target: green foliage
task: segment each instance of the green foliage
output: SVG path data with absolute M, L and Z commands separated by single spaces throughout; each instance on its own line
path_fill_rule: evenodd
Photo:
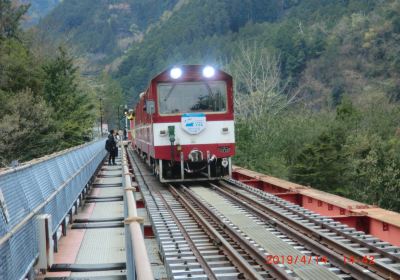
M 94 65 L 110 63 L 119 56 L 112 64 L 112 69 L 118 69 L 114 75 L 120 82 L 128 99 L 134 102 L 140 92 L 145 89 L 150 78 L 163 69 L 173 64 L 194 63 L 217 63 L 221 58 L 229 61 L 237 56 L 237 43 L 246 40 L 258 41 L 268 49 L 274 51 L 280 58 L 283 83 L 302 89 L 302 94 L 311 96 L 318 102 L 332 103 L 333 107 L 340 103 L 342 93 L 361 92 L 361 87 L 352 87 L 343 69 L 354 71 L 355 67 L 367 67 L 363 60 L 369 47 L 370 58 L 376 58 L 374 63 L 381 57 L 387 58 L 393 69 L 400 68 L 400 61 L 395 54 L 399 44 L 393 41 L 390 45 L 382 44 L 382 39 L 396 39 L 387 32 L 397 30 L 398 22 L 398 1 L 391 1 L 377 5 L 377 1 L 369 0 L 324 1 L 316 0 L 274 0 L 270 1 L 254 0 L 215 1 L 207 0 L 171 0 L 167 1 L 129 0 L 121 2 L 100 1 L 95 5 L 89 0 L 80 1 L 72 0 L 63 2 L 38 25 L 48 38 L 59 38 L 65 35 L 78 52 L 84 52 L 87 63 Z M 396 100 L 400 95 L 397 88 L 396 77 L 392 77 L 385 91 Z M 363 69 L 363 72 L 378 75 L 393 73 L 381 67 L 373 69 Z M 331 97 L 319 98 L 324 92 Z M 89 68 L 89 74 L 96 69 Z M 369 30 L 370 26 L 379 27 Z M 312 79 L 316 83 L 307 83 Z M 349 62 L 359 60 L 354 64 Z
M 122 90 L 118 82 L 117 82 L 107 75 L 103 74 L 99 79 L 98 83 L 102 85 L 98 92 L 99 105 L 101 101 L 102 107 L 103 123 L 107 123 L 109 127 L 109 130 L 113 129 L 117 129 L 122 127 L 125 125 L 121 122 L 124 121 L 123 108 L 126 103 Z M 96 109 L 100 110 L 99 106 L 98 108 Z
M 18 22 L 20 18 L 21 8 L 14 8 L 8 1 L 1 1 L 1 12 L 2 36 L 0 40 L 0 167 L 7 165 L 13 160 L 17 159 L 23 161 L 44 155 L 63 148 L 79 144 L 91 139 L 95 115 L 94 116 L 93 93 L 85 87 L 71 57 L 67 54 L 65 49 L 60 49 L 53 59 L 48 59 L 53 55 L 48 52 L 46 60 L 36 55 L 35 51 L 30 45 L 27 34 L 18 30 Z
M 146 87 L 150 77 L 168 66 L 175 64 L 216 62 L 219 57 L 229 56 L 232 41 L 235 32 L 250 22 L 274 21 L 278 19 L 283 12 L 282 1 L 246 1 L 236 0 L 232 1 L 224 0 L 217 1 L 205 0 L 190 1 L 166 21 L 152 29 L 145 37 L 144 41 L 132 47 L 115 75 L 120 81 L 125 92 L 136 95 Z
M 400 194 L 399 184 L 400 168 L 400 159 L 399 155 L 400 141 L 399 135 L 396 134 L 400 113 L 398 108 L 381 99 L 378 106 L 371 104 L 358 111 L 349 100 L 343 101 L 337 108 L 335 118 L 325 130 L 311 143 L 305 143 L 302 149 L 298 152 L 294 162 L 290 167 L 289 178 L 299 183 L 311 186 L 371 204 L 375 204 L 388 209 L 400 210 L 399 198 Z
M 20 0 L 21 3 L 27 3 L 31 4 L 24 19 L 22 22 L 22 26 L 25 28 L 29 28 L 38 23 L 40 19 L 47 15 L 51 10 L 59 4 L 63 0 Z
M 145 89 L 150 78 L 165 68 L 175 64 L 194 63 L 217 63 L 221 58 L 229 61 L 237 57 L 237 43 L 243 41 L 257 41 L 280 57 L 280 68 L 284 84 L 301 88 L 304 95 L 321 94 L 317 86 L 321 84 L 332 97 L 322 99 L 316 96 L 317 101 L 331 103 L 335 106 L 339 103 L 343 92 L 351 93 L 349 84 L 341 69 L 343 65 L 338 57 L 342 56 L 341 45 L 349 46 L 347 38 L 352 38 L 356 50 L 362 49 L 364 23 L 360 18 L 367 18 L 369 13 L 387 13 L 394 30 L 396 25 L 396 8 L 394 4 L 376 5 L 377 1 L 369 0 L 328 1 L 312 0 L 297 1 L 289 0 L 274 0 L 270 1 L 254 0 L 220 0 L 216 1 L 206 0 L 177 0 L 161 1 L 129 0 L 122 3 L 101 1 L 94 6 L 90 0 L 81 1 L 73 0 L 62 3 L 38 25 L 51 38 L 58 38 L 67 35 L 69 40 L 80 53 L 84 52 L 87 63 L 94 65 L 110 63 L 116 57 L 121 56 L 115 60 L 111 67 L 118 70 L 112 75 L 120 82 L 125 94 L 131 102 L 136 100 L 139 93 Z M 400 96 L 393 81 L 387 88 L 395 98 Z M 395 69 L 400 67 L 394 55 L 391 61 Z M 306 73 L 310 66 L 317 68 L 313 73 Z M 316 81 L 317 85 L 307 83 L 308 77 Z M 312 64 L 316 59 L 319 64 Z M 339 81 L 341 86 L 335 87 Z M 93 69 L 87 69 L 91 74 Z
M 350 182 L 349 187 L 343 190 L 344 194 L 348 197 L 363 201 L 370 204 L 374 204 L 389 209 L 400 210 L 400 142 L 399 137 L 392 137 L 386 140 L 375 134 L 370 135 L 362 134 L 358 134 L 349 137 L 346 148 L 349 152 L 349 165 L 350 169 L 346 172 L 352 177 L 349 178 Z
M 280 56 L 282 77 L 293 87 L 298 85 L 299 80 L 309 61 L 323 55 L 327 46 L 328 35 L 326 25 L 333 26 L 344 16 L 357 11 L 371 11 L 374 6 L 374 1 L 313 1 L 222 1 L 192 1 L 172 15 L 168 21 L 162 23 L 144 36 L 144 41 L 133 46 L 119 68 L 116 76 L 120 81 L 126 93 L 136 94 L 145 88 L 150 77 L 171 64 L 196 63 L 215 63 L 221 57 L 231 60 L 235 58 L 238 41 L 247 40 L 252 40 L 260 42 L 267 48 L 276 52 Z M 176 40 L 177 33 L 180 39 Z M 320 25 L 315 22 L 322 21 Z
M 30 159 L 53 152 L 57 149 L 53 144 L 57 142 L 59 136 L 55 131 L 54 122 L 52 119 L 52 109 L 48 107 L 43 98 L 36 96 L 28 89 L 14 94 L 7 94 L 0 90 L 1 115 L 0 120 L 0 167 L 9 164 L 11 160 L 18 160 L 22 161 Z
M 17 6 L 10 0 L 0 0 L 0 42 L 5 39 L 8 38 L 16 37 L 19 29 L 19 22 L 21 18 L 25 13 L 29 7 L 29 5 L 23 5 Z
M 400 38 L 396 32 L 396 22 L 400 17 L 399 11 L 400 1 L 388 1 L 379 6 L 366 5 L 364 12 L 356 11 L 338 18 L 329 30 L 325 26 L 325 50 L 315 60 L 309 61 L 302 75 L 302 83 L 308 82 L 306 91 L 318 92 L 319 97 L 313 99 L 320 103 L 331 102 L 335 106 L 344 92 L 353 96 L 360 95 L 366 90 L 380 92 L 384 92 L 394 103 L 399 100 L 398 82 L 400 72 L 398 56 Z
M 0 42 L 0 57 L 1 61 L 0 74 L 0 90 L 7 91 L 17 92 L 29 88 L 35 93 L 40 92 L 42 87 L 42 73 L 39 62 L 32 55 L 27 47 L 17 40 L 13 38 Z
M 335 119 L 327 126 L 323 130 L 312 142 L 305 143 L 302 148 L 297 154 L 290 168 L 290 179 L 305 185 L 310 185 L 322 189 L 327 190 L 339 188 L 346 181 L 342 174 L 347 168 L 346 156 L 343 151 L 343 146 L 346 142 L 347 132 L 357 121 L 357 113 L 351 102 L 346 100 L 337 107 Z
M 282 178 L 287 178 L 295 182 L 310 186 L 360 201 L 396 211 L 400 211 L 400 188 L 399 184 L 400 174 L 400 136 L 398 122 L 400 118 L 400 108 L 382 95 L 365 96 L 364 105 L 355 106 L 347 97 L 343 100 L 334 112 L 312 111 L 302 108 L 297 104 L 277 114 L 266 113 L 262 119 L 258 120 L 251 117 L 244 119 L 238 118 L 236 124 L 236 138 L 237 152 L 234 159 L 235 164 Z
M 346 168 L 346 163 L 345 158 L 342 152 L 343 137 L 339 130 L 331 130 L 325 131 L 312 143 L 304 145 L 297 157 L 294 165 L 290 169 L 290 179 L 301 184 L 308 185 L 325 190 L 331 190 L 340 187 L 345 181 L 342 175 Z
M 92 0 L 71 0 L 60 3 L 47 17 L 39 22 L 39 28 L 45 35 L 48 40 L 57 42 L 67 33 L 69 40 L 81 55 L 84 52 L 96 56 L 94 59 L 96 63 L 102 62 L 109 63 L 116 55 L 121 55 L 132 42 L 139 39 L 142 33 L 146 31 L 147 27 L 158 20 L 165 11 L 174 7 L 178 0 L 159 1 L 153 0 L 98 1 L 94 4 Z
M 45 100 L 54 110 L 54 117 L 60 130 L 63 134 L 59 146 L 63 148 L 79 144 L 89 137 L 89 131 L 92 127 L 94 120 L 94 105 L 89 98 L 79 87 L 77 80 L 77 69 L 73 63 L 73 59 L 69 57 L 64 49 L 60 47 L 58 56 L 44 65 L 43 67 L 45 74 L 43 95 Z
M 274 176 L 281 178 L 289 178 L 289 167 L 296 163 L 296 157 L 305 144 L 313 141 L 321 132 L 326 124 L 332 122 L 332 118 L 331 114 L 322 112 L 317 114 L 304 108 L 296 107 L 282 111 L 278 114 L 274 114 L 270 113 L 257 122 L 254 118 L 236 119 L 236 139 L 237 151 L 234 159 L 236 164 Z

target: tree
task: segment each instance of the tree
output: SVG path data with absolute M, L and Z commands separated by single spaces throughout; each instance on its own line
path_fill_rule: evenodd
M 3 39 L 8 38 L 15 37 L 18 31 L 20 21 L 22 17 L 27 11 L 29 9 L 29 5 L 17 5 L 13 3 L 15 1 L 5 0 L 0 0 L 0 44 Z
M 6 166 L 13 160 L 25 160 L 40 156 L 55 151 L 55 145 L 60 135 L 57 133 L 53 133 L 54 129 L 54 123 L 52 119 L 52 109 L 48 107 L 44 100 L 40 97 L 36 96 L 28 89 L 14 94 L 8 94 L 0 90 L 1 113 L 0 120 L 0 166 Z
M 350 136 L 346 149 L 349 154 L 350 169 L 346 172 L 349 174 L 349 187 L 344 192 L 345 196 L 371 204 L 379 205 L 380 207 L 400 211 L 400 141 L 398 135 L 387 140 L 381 139 L 383 138 L 376 134 L 369 135 L 365 133 L 362 133 Z
M 330 191 L 342 186 L 345 181 L 343 177 L 343 174 L 346 169 L 345 156 L 342 151 L 341 135 L 338 135 L 339 131 L 334 130 L 332 131 L 327 131 L 322 133 L 314 143 L 306 144 L 297 157 L 297 161 L 290 169 L 290 179 L 298 183 L 308 185 L 317 188 Z
M 96 82 L 99 89 L 97 92 L 97 97 L 101 98 L 103 115 L 103 123 L 107 123 L 109 125 L 109 129 L 114 129 L 118 128 L 118 121 L 123 115 L 123 109 L 119 108 L 119 106 L 124 105 L 124 97 L 122 89 L 118 83 L 106 74 L 103 74 L 101 78 Z M 120 114 L 118 117 L 118 110 Z M 100 108 L 97 109 L 100 110 Z
M 16 39 L 12 38 L 3 41 L 0 45 L 0 89 L 6 92 L 18 92 L 26 89 L 27 88 L 31 89 L 34 94 L 39 94 L 42 90 L 43 71 L 42 71 L 40 63 L 32 54 L 27 47 Z
M 229 71 L 234 78 L 235 84 L 235 111 L 238 117 L 244 119 L 250 119 L 254 124 L 267 116 L 272 116 L 277 114 L 286 108 L 295 101 L 295 94 L 290 97 L 284 94 L 285 88 L 282 84 L 279 67 L 279 57 L 275 56 L 268 50 L 259 46 L 255 42 L 253 45 L 241 43 L 239 46 L 239 54 L 234 58 L 229 66 Z
M 346 144 L 347 138 L 357 126 L 359 119 L 358 112 L 353 105 L 348 99 L 344 99 L 340 105 L 336 109 L 336 114 L 334 122 L 328 126 L 312 143 L 306 143 L 297 156 L 289 170 L 289 174 L 290 179 L 301 184 L 311 185 L 313 187 L 333 192 L 337 189 L 342 188 L 346 183 L 346 171 L 349 163 L 348 158 L 348 154 L 344 148 Z
M 93 100 L 83 91 L 79 84 L 77 68 L 74 66 L 73 59 L 69 56 L 64 48 L 60 47 L 57 57 L 45 64 L 43 68 L 45 73 L 44 86 L 44 97 L 47 103 L 53 107 L 54 111 L 54 118 L 57 123 L 57 130 L 63 133 L 60 143 L 60 147 L 67 147 L 76 145 L 84 142 L 87 138 L 90 130 L 93 126 L 95 117 Z
M 286 164 L 287 158 L 285 150 L 289 150 L 288 146 L 295 146 L 292 140 L 297 139 L 301 143 L 302 137 L 309 137 L 304 133 L 300 135 L 294 130 L 286 129 L 296 122 L 299 127 L 304 120 L 291 112 L 293 106 L 297 101 L 296 94 L 287 95 L 285 85 L 282 85 L 279 67 L 279 58 L 266 49 L 256 44 L 242 44 L 238 45 L 238 53 L 231 61 L 228 71 L 233 77 L 235 89 L 235 100 L 237 152 L 235 158 L 236 162 L 247 167 L 278 176 L 287 177 L 287 169 Z

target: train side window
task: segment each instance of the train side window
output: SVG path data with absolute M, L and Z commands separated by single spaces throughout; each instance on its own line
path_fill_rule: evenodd
M 145 106 L 147 114 L 151 114 L 150 115 L 155 113 L 155 104 L 154 100 L 146 100 L 146 102 Z

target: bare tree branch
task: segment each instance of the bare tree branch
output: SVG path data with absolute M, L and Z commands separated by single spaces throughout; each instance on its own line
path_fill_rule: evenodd
M 233 75 L 235 83 L 235 110 L 236 114 L 239 119 L 250 119 L 256 122 L 260 120 L 275 116 L 295 102 L 298 92 L 290 95 L 284 94 L 288 84 L 282 84 L 279 68 L 280 60 L 279 56 L 271 54 L 267 49 L 260 47 L 255 43 L 241 43 L 239 46 L 239 54 L 229 65 L 229 72 Z

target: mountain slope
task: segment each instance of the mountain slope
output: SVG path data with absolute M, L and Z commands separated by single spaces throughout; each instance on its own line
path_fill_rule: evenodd
M 116 74 L 126 91 L 133 94 L 143 89 L 147 84 L 149 77 L 169 65 L 183 63 L 196 63 L 215 62 L 221 55 L 226 55 L 225 50 L 229 48 L 233 36 L 244 26 L 249 23 L 266 22 L 273 22 L 280 18 L 284 11 L 283 1 L 271 1 L 255 0 L 251 1 L 233 0 L 221 0 L 217 1 L 209 0 L 191 0 L 167 20 L 147 33 L 143 41 L 131 48 Z
M 37 24 L 41 18 L 45 17 L 48 14 L 59 4 L 64 0 L 20 0 L 19 2 L 22 4 L 30 4 L 30 7 L 26 16 L 22 24 L 24 28 L 28 28 L 33 26 Z
M 52 41 L 64 41 L 75 49 L 75 53 L 87 58 L 89 64 L 100 66 L 111 62 L 116 57 L 121 54 L 136 42 L 141 41 L 144 33 L 149 25 L 159 20 L 165 11 L 174 7 L 178 0 L 156 1 L 158 0 L 101 0 L 95 1 L 89 0 L 69 0 L 63 2 L 58 6 L 44 19 L 39 24 L 39 29 L 45 37 Z
M 216 63 L 222 59 L 229 61 L 237 55 L 237 46 L 242 42 L 257 41 L 260 48 L 265 48 L 280 56 L 282 77 L 289 82 L 292 87 L 296 87 L 299 79 L 309 61 L 321 55 L 324 51 L 327 34 L 344 16 L 359 12 L 367 13 L 373 10 L 377 1 L 363 1 L 359 0 L 341 1 L 313 0 L 293 1 L 266 1 L 258 0 L 236 1 L 221 0 L 217 1 L 207 0 L 192 0 L 165 22 L 144 36 L 144 40 L 131 48 L 115 75 L 120 80 L 125 91 L 132 95 L 143 90 L 151 76 L 169 65 L 183 63 Z
M 392 55 L 397 52 L 397 33 L 388 34 L 393 30 L 399 17 L 394 6 L 400 1 L 360 0 L 331 1 L 327 0 L 176 0 L 161 1 L 153 0 L 98 0 L 94 6 L 91 0 L 67 0 L 56 7 L 38 26 L 50 39 L 66 41 L 84 61 L 84 65 L 90 65 L 86 72 L 90 74 L 95 74 L 105 69 L 112 72 L 114 77 L 120 82 L 126 94 L 132 101 L 147 85 L 150 78 L 159 71 L 171 65 L 185 63 L 211 63 L 216 65 L 227 64 L 238 56 L 238 46 L 243 43 L 255 42 L 258 47 L 278 56 L 280 60 L 280 70 L 283 84 L 288 84 L 290 90 L 300 91 L 302 96 L 318 107 L 337 104 L 344 94 L 360 95 L 365 87 L 361 84 L 376 84 L 390 76 L 392 77 L 384 90 L 393 96 L 397 84 L 396 67 L 397 59 Z M 387 57 L 384 61 L 377 59 L 380 55 L 377 44 L 381 44 L 380 52 L 387 51 Z M 350 78 L 353 74 L 364 78 L 356 80 Z M 395 69 L 391 73 L 384 69 Z M 384 23 L 384 29 L 377 26 Z M 374 65 L 381 65 L 372 71 Z

